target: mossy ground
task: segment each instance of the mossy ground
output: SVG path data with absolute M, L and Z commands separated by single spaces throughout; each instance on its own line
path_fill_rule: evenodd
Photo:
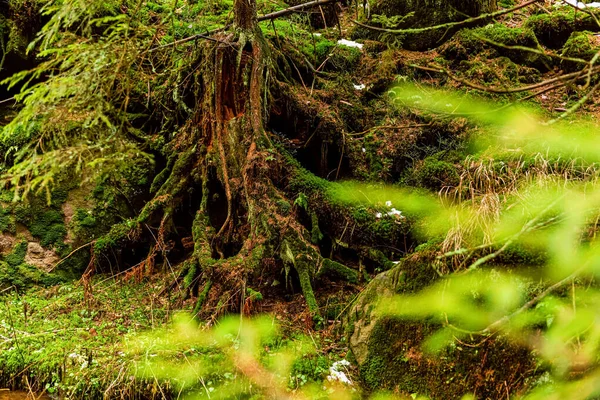
M 163 326 L 178 312 L 192 310 L 194 303 L 190 300 L 173 302 L 178 293 L 169 293 L 162 290 L 172 276 L 157 276 L 139 281 L 131 274 L 125 274 L 120 277 L 97 276 L 91 283 L 92 291 L 88 293 L 80 283 L 64 283 L 46 288 L 32 288 L 22 291 L 4 291 L 0 298 L 0 319 L 5 321 L 0 328 L 0 334 L 5 338 L 0 345 L 0 383 L 3 387 L 24 388 L 72 399 L 109 398 L 160 398 L 159 392 L 170 393 L 168 382 L 160 389 L 156 380 L 140 380 L 135 370 L 134 360 L 144 356 L 128 350 L 125 339 L 135 341 L 138 335 Z M 312 333 L 313 343 L 297 354 L 289 379 L 289 389 L 302 389 L 307 384 L 322 383 L 329 371 L 331 364 L 345 355 L 348 350 L 342 338 L 335 331 L 345 298 L 353 292 L 329 290 L 337 293 L 337 302 L 329 299 L 324 308 L 324 314 L 329 318 L 328 329 Z M 280 325 L 284 335 L 272 343 L 262 357 L 270 358 L 268 353 L 295 341 L 303 343 L 302 337 L 311 316 L 303 310 L 304 301 L 298 294 L 287 302 L 265 302 L 258 296 L 251 297 L 254 312 L 260 310 L 269 311 Z M 184 355 L 193 361 L 193 354 L 184 350 Z M 215 379 L 228 379 L 216 374 Z
M 134 334 L 166 322 L 172 310 L 166 298 L 157 296 L 156 291 L 160 284 L 157 280 L 137 283 L 129 280 L 99 277 L 93 283 L 93 292 L 90 297 L 86 296 L 82 285 L 74 283 L 65 283 L 47 288 L 32 288 L 21 292 L 8 290 L 3 293 L 0 302 L 0 318 L 7 322 L 1 327 L 3 337 L 8 338 L 1 343 L 0 359 L 2 387 L 31 387 L 35 390 L 73 398 L 89 398 L 100 397 L 111 384 L 117 384 L 113 396 L 133 396 L 146 390 L 144 386 L 135 384 L 131 379 L 135 374 L 128 369 L 128 359 L 120 339 L 126 334 Z
M 364 45 L 363 51 L 336 44 L 341 37 L 334 26 L 316 32 L 306 16 L 297 16 L 261 23 L 261 29 L 272 47 L 281 85 L 270 90 L 269 140 L 276 144 L 268 168 L 282 168 L 274 207 L 281 216 L 297 218 L 324 259 L 313 277 L 284 272 L 282 260 L 255 255 L 246 261 L 262 266 L 255 274 L 262 285 L 246 288 L 251 312 L 275 312 L 292 338 L 299 331 L 311 331 L 319 346 L 330 348 L 295 362 L 290 383 L 292 390 L 311 382 L 320 383 L 329 364 L 347 353 L 346 344 L 336 345 L 339 319 L 352 299 L 376 273 L 395 267 L 395 261 L 415 251 L 434 253 L 439 250 L 441 239 L 423 243 L 410 228 L 417 218 L 380 217 L 390 209 L 382 204 L 347 206 L 331 196 L 339 179 L 349 179 L 418 187 L 434 193 L 459 186 L 463 174 L 485 162 L 485 156 L 470 154 L 468 139 L 480 132 L 463 118 L 438 118 L 413 110 L 390 106 L 385 93 L 396 79 L 468 90 L 444 75 L 420 71 L 414 65 L 437 64 L 456 75 L 485 86 L 506 87 L 537 82 L 551 69 L 563 66 L 547 57 L 506 48 L 517 46 L 564 48 L 563 55 L 589 57 L 593 48 L 583 30 L 590 21 L 583 15 L 562 11 L 533 15 L 523 24 L 507 19 L 501 23 L 462 31 L 437 51 L 415 54 L 398 48 L 405 38 L 383 38 L 355 29 L 352 35 Z M 119 343 L 124 334 L 134 334 L 166 322 L 175 307 L 197 312 L 220 287 L 210 280 L 197 284 L 198 263 L 187 263 L 181 278 L 186 293 L 174 292 L 176 278 L 167 266 L 168 256 L 161 259 L 167 275 L 147 277 L 139 283 L 98 276 L 91 283 L 91 299 L 80 285 L 66 282 L 54 287 L 57 278 L 24 264 L 24 242 L 20 241 L 0 262 L 0 280 L 7 289 L 0 305 L 0 318 L 10 322 L 2 327 L 6 341 L 0 359 L 4 384 L 17 387 L 30 383 L 37 388 L 85 398 L 99 396 L 116 381 L 120 396 L 159 390 L 153 383 L 134 384 L 125 368 L 129 360 Z M 137 213 L 188 157 L 176 164 L 165 143 L 177 136 L 175 120 L 181 115 L 173 112 L 171 123 L 158 127 L 147 144 L 157 163 L 134 159 L 90 185 L 72 201 L 77 184 L 54 194 L 50 205 L 42 198 L 18 205 L 3 202 L 0 211 L 0 231 L 16 235 L 22 224 L 40 244 L 65 256 L 80 245 L 91 244 L 66 260 L 60 268 L 80 273 L 87 267 L 92 247 L 102 271 L 128 276 L 149 255 L 159 221 L 150 221 Z M 416 393 L 441 398 L 462 394 L 465 386 L 482 389 L 477 393 L 498 399 L 501 380 L 518 392 L 516 381 L 532 365 L 530 354 L 494 340 L 478 348 L 456 346 L 436 358 L 423 353 L 419 345 L 437 326 L 385 320 L 367 344 L 374 350 L 360 374 L 368 389 L 390 387 L 408 395 Z M 171 9 L 172 1 L 143 3 L 143 22 L 157 24 L 160 45 L 229 23 L 232 1 L 198 2 L 180 11 Z M 194 235 L 190 210 L 199 200 L 195 188 L 186 192 L 182 205 L 174 211 L 173 233 L 166 241 L 174 261 L 184 259 L 192 250 L 186 246 Z M 420 290 L 439 276 L 429 263 L 418 262 L 404 268 L 405 291 Z M 539 163 L 525 155 L 524 159 L 496 160 L 491 169 L 500 171 L 494 178 L 501 181 L 515 171 L 523 175 L 539 169 Z M 169 88 L 179 85 L 176 81 L 149 89 L 141 83 L 132 92 L 146 102 L 177 102 Z M 509 265 L 537 265 L 544 256 L 518 248 L 509 248 L 497 262 Z M 316 295 L 312 306 L 319 309 L 326 330 L 315 333 L 311 314 L 299 291 L 312 284 Z M 2 151 L 26 141 L 26 131 L 0 143 Z M 265 13 L 286 7 L 284 3 L 261 3 L 260 12 Z M 205 200 L 217 210 L 225 195 L 220 192 Z M 75 206 L 67 223 L 63 205 L 71 201 Z M 507 369 L 502 369 L 504 359 L 510 356 L 516 361 Z M 572 92 L 564 92 L 561 101 L 573 101 Z M 518 96 L 493 97 L 504 103 Z M 157 209 L 168 201 L 155 201 Z M 210 298 L 222 306 L 226 300 Z M 538 99 L 544 109 L 552 107 Z M 30 288 L 33 283 L 47 288 Z M 403 366 L 394 371 L 389 365 Z

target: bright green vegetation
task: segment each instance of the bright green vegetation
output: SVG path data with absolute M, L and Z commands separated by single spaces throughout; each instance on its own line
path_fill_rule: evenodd
M 598 155 L 596 104 L 584 101 L 596 87 L 595 69 L 590 80 L 561 80 L 559 71 L 581 71 L 597 52 L 591 16 L 570 10 L 525 8 L 511 14 L 409 34 L 378 31 L 349 23 L 352 18 L 384 29 L 423 28 L 481 13 L 467 8 L 476 2 L 379 0 L 370 9 L 350 7 L 337 17 L 332 4 L 248 26 L 230 26 L 240 11 L 233 0 L 124 2 L 64 0 L 47 3 L 42 16 L 37 2 L 10 0 L 0 22 L 0 44 L 11 69 L 30 61 L 31 72 L 12 70 L 0 101 L 16 94 L 17 105 L 0 102 L 0 384 L 43 391 L 73 399 L 162 397 L 209 398 L 368 397 L 383 389 L 408 398 L 501 398 L 548 392 L 594 397 L 578 387 L 598 387 L 594 373 L 598 345 L 596 271 L 585 269 L 596 262 Z M 259 16 L 289 7 L 285 2 L 257 2 Z M 29 57 L 23 50 L 38 32 Z M 336 365 L 345 378 L 334 383 Z M 499 6 L 512 8 L 517 2 L 505 0 Z M 346 47 L 338 40 L 357 40 Z
M 29 384 L 36 390 L 44 390 L 49 393 L 71 398 L 90 398 L 101 397 L 110 386 L 107 396 L 133 396 L 158 389 L 149 381 L 149 386 L 136 384 L 132 379 L 135 374 L 128 368 L 130 357 L 124 352 L 125 348 L 119 339 L 160 325 L 168 320 L 171 311 L 154 293 L 160 281 L 133 282 L 99 278 L 90 282 L 91 291 L 86 296 L 83 284 L 66 283 L 46 289 L 35 288 L 22 291 L 5 290 L 0 299 L 0 319 L 5 321 L 0 328 L 3 340 L 0 346 L 1 383 L 5 388 Z

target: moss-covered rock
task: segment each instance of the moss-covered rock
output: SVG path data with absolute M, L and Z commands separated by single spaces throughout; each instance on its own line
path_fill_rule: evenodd
M 600 48 L 600 44 L 595 36 L 590 31 L 585 31 L 583 32 L 573 32 L 565 44 L 562 49 L 562 56 L 572 58 L 579 58 L 587 61 L 591 60 Z M 580 69 L 586 66 L 585 64 L 563 60 L 560 65 L 567 71 Z
M 531 16 L 525 23 L 525 27 L 532 29 L 540 43 L 550 48 L 557 49 L 561 48 L 567 41 L 572 33 L 576 31 L 595 30 L 598 28 L 593 18 L 588 14 L 568 8 L 556 11 L 549 14 L 543 13 Z
M 388 389 L 405 395 L 416 394 L 435 399 L 457 399 L 462 397 L 466 390 L 477 393 L 478 398 L 500 398 L 508 393 L 518 393 L 523 390 L 527 376 L 535 366 L 534 358 L 528 350 L 515 346 L 498 335 L 474 346 L 466 346 L 458 342 L 452 344 L 435 356 L 424 348 L 424 341 L 440 328 L 439 324 L 432 321 L 409 321 L 381 315 L 377 312 L 377 306 L 397 293 L 413 293 L 439 278 L 430 266 L 433 254 L 426 251 L 402 262 L 398 267 L 378 275 L 366 288 L 354 303 L 346 320 L 346 329 L 352 354 L 359 366 L 360 377 L 367 389 L 376 390 Z
M 428 157 L 416 164 L 408 183 L 412 183 L 417 186 L 437 191 L 445 188 L 458 186 L 460 179 L 460 177 L 456 166 L 446 161 L 438 159 L 435 157 Z
M 450 22 L 464 20 L 466 16 L 476 16 L 497 10 L 497 4 L 496 0 L 402 0 L 377 0 L 371 4 L 373 15 L 386 16 L 375 20 L 377 24 L 388 28 L 403 29 L 430 27 Z M 401 37 L 396 36 L 396 39 L 401 41 L 402 47 L 412 50 L 422 50 L 436 47 L 452 37 L 454 31 L 446 29 L 436 29 L 423 32 L 406 34 Z
M 518 64 L 545 70 L 550 68 L 552 62 L 550 58 L 543 55 L 516 49 L 508 48 L 512 46 L 526 47 L 536 50 L 542 49 L 532 29 L 526 27 L 514 28 L 508 27 L 502 24 L 491 24 L 484 27 L 461 30 L 453 39 L 441 49 L 441 54 L 453 62 L 473 59 L 473 55 L 482 54 L 488 59 L 502 56 L 507 57 Z

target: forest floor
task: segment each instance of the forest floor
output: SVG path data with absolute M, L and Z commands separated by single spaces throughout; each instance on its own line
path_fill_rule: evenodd
M 317 104 L 306 108 L 312 113 L 348 116 L 344 124 L 360 127 L 344 136 L 346 154 L 334 153 L 324 165 L 332 171 L 320 171 L 313 152 L 305 150 L 312 138 L 283 138 L 282 143 L 291 153 L 299 149 L 305 168 L 328 179 L 340 173 L 343 157 L 355 168 L 351 177 L 414 186 L 436 193 L 454 182 L 455 178 L 465 172 L 466 137 L 477 134 L 478 128 L 458 119 L 450 122 L 433 120 L 418 111 L 396 110 L 385 97 L 385 91 L 399 80 L 464 92 L 471 89 L 466 81 L 481 86 L 481 96 L 503 105 L 529 96 L 527 104 L 550 118 L 563 114 L 579 100 L 583 89 L 575 84 L 542 93 L 551 84 L 518 94 L 498 94 L 489 89 L 510 88 L 548 80 L 574 68 L 569 63 L 552 59 L 551 53 L 583 58 L 600 47 L 599 38 L 586 30 L 591 29 L 585 20 L 576 32 L 584 32 L 582 39 L 571 35 L 576 31 L 554 33 L 552 40 L 544 39 L 555 27 L 547 24 L 571 11 L 540 12 L 533 21 L 525 10 L 502 18 L 495 24 L 463 31 L 435 50 L 416 52 L 398 49 L 390 36 L 376 37 L 357 28 L 351 21 L 356 9 L 343 9 L 340 27 L 314 29 L 304 22 L 262 24 L 265 35 L 273 43 L 284 39 L 315 60 L 327 74 L 311 86 L 303 82 L 294 87 L 297 97 Z M 131 268 L 116 274 L 97 274 L 88 282 L 59 277 L 58 283 L 22 269 L 32 276 L 31 282 L 7 280 L 0 299 L 0 386 L 79 398 L 161 398 L 171 387 L 167 382 L 137 376 L 133 367 L 143 356 L 130 351 L 128 344 L 142 333 L 165 325 L 180 311 L 192 312 L 198 295 L 169 290 L 177 279 L 181 265 L 175 265 L 172 270 L 141 277 Z M 319 278 L 314 288 L 324 325 L 318 329 L 294 278 L 291 291 L 283 278 L 261 286 L 260 298 L 247 304 L 246 314 L 267 314 L 279 327 L 286 340 L 309 340 L 313 351 L 300 350 L 291 369 L 287 388 L 291 393 L 309 384 L 323 384 L 334 362 L 348 358 L 349 348 L 343 325 L 345 313 L 370 280 L 387 267 L 369 265 L 354 283 L 328 277 Z M 0 229 L 17 232 L 23 226 L 30 230 L 34 224 L 43 225 L 34 236 L 38 240 L 61 224 L 56 221 L 40 221 L 26 217 L 3 225 L 4 214 L 0 213 Z M 61 232 L 96 230 L 85 214 L 75 212 L 72 221 L 64 224 Z M 577 111 L 579 117 L 597 121 L 600 117 L 600 102 L 590 100 Z M 416 241 L 387 253 L 391 261 L 410 255 L 420 243 Z M 352 39 L 365 46 L 359 49 L 336 44 L 338 39 Z M 356 257 L 343 258 L 340 254 L 339 259 L 357 270 L 362 269 Z M 525 54 L 511 46 L 533 46 L 542 53 Z M 346 372 L 360 386 L 360 375 L 353 365 Z M 12 268 L 21 268 L 25 260 L 22 256 L 14 265 L 7 261 Z M 479 35 L 499 44 L 478 41 Z M 47 238 L 49 245 L 58 245 L 54 238 Z M 297 145 L 300 139 L 306 140 L 303 148 Z M 15 252 L 2 252 L 5 259 Z M 52 210 L 64 214 L 64 207 Z M 63 249 L 60 259 L 70 253 Z M 216 325 L 216 320 L 209 320 L 208 326 Z

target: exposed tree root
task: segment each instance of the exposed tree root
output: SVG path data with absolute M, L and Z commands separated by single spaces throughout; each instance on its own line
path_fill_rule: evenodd
M 154 197 L 142 210 L 136 223 L 150 226 L 159 222 L 156 236 L 152 233 L 155 243 L 146 263 L 154 264 L 154 258 L 168 259 L 168 237 L 177 233 L 173 221 L 178 210 L 189 196 L 191 187 L 201 197 L 192 224 L 193 250 L 184 263 L 178 278 L 170 288 L 183 287 L 182 297 L 197 295 L 195 312 L 204 316 L 214 316 L 231 311 L 243 312 L 247 285 L 256 278 L 264 259 L 277 259 L 288 273 L 293 269 L 296 273 L 310 312 L 315 316 L 319 316 L 319 308 L 311 285 L 320 265 L 334 265 L 353 281 L 357 280 L 351 269 L 324 259 L 315 245 L 311 243 L 311 234 L 299 221 L 298 212 L 284 213 L 277 207 L 277 200 L 292 203 L 274 184 L 285 169 L 286 159 L 276 157 L 273 145 L 265 130 L 268 90 L 277 75 L 271 62 L 270 48 L 254 21 L 248 25 L 238 21 L 237 41 L 233 34 L 222 34 L 213 41 L 203 43 L 198 52 L 199 67 L 194 74 L 196 89 L 196 107 L 190 120 L 171 144 L 171 157 L 166 168 L 153 185 Z

